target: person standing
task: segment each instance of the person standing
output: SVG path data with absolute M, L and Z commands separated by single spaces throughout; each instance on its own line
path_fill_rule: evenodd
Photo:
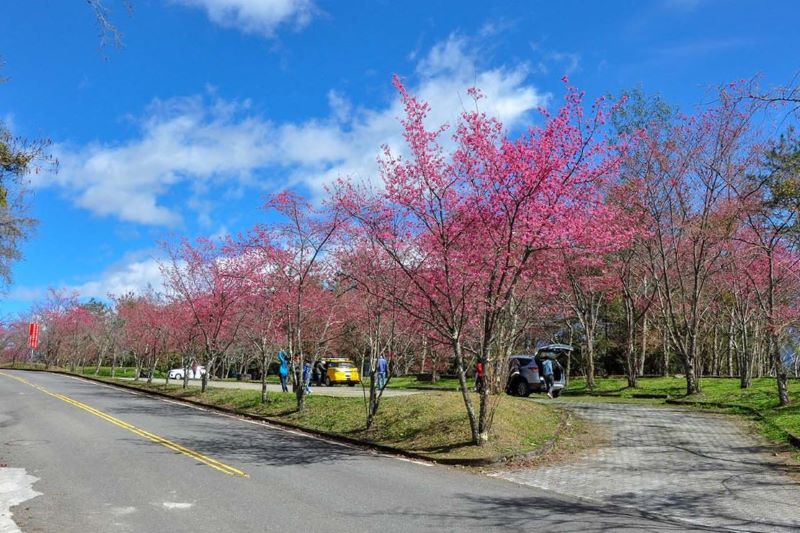
M 315 361 L 312 366 L 312 376 L 311 380 L 316 386 L 320 386 L 322 378 L 320 368 L 320 361 Z
M 483 362 L 479 358 L 475 366 L 475 391 L 479 393 L 482 392 L 483 388 L 485 385 L 485 370 Z
M 312 372 L 312 367 L 310 363 L 304 361 L 303 366 L 302 379 L 304 388 L 305 390 L 305 394 L 311 394 L 311 388 L 310 388 Z
M 378 383 L 377 383 L 379 390 L 383 390 L 386 384 L 388 373 L 388 363 L 383 354 L 381 354 L 377 362 L 377 367 Z
M 545 358 L 542 362 L 542 366 L 543 374 L 545 381 L 547 392 L 548 397 L 552 398 L 552 388 L 554 384 L 553 367 L 553 361 L 549 358 Z
M 287 378 L 289 369 L 288 366 L 288 362 L 285 354 L 282 350 L 278 355 L 279 363 L 279 375 L 281 384 L 282 392 L 288 392 Z

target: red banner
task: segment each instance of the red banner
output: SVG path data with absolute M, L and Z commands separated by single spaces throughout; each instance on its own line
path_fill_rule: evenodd
M 39 342 L 39 337 L 40 325 L 37 323 L 29 323 L 29 332 L 28 347 L 34 349 L 38 348 Z

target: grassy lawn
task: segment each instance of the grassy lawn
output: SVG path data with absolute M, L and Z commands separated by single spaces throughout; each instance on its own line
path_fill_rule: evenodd
M 587 399 L 591 398 L 636 401 L 636 395 L 668 395 L 671 399 L 729 405 L 732 411 L 747 414 L 741 407 L 759 410 L 767 421 L 763 428 L 764 435 L 775 440 L 785 441 L 787 431 L 800 436 L 800 380 L 789 380 L 789 390 L 793 405 L 782 408 L 778 406 L 776 382 L 774 378 L 754 378 L 749 389 L 740 389 L 738 378 L 701 378 L 701 394 L 686 396 L 686 382 L 684 378 L 671 378 L 641 378 L 636 389 L 628 388 L 626 378 L 597 379 L 594 394 L 599 396 L 590 396 L 583 378 L 572 379 L 563 397 L 567 399 Z M 637 400 L 655 404 L 664 403 L 664 399 L 655 398 Z
M 435 383 L 417 380 L 416 376 L 400 376 L 392 377 L 387 384 L 387 388 L 402 389 L 415 389 L 438 390 L 446 390 L 457 391 L 459 388 L 459 383 L 457 379 L 453 378 L 441 378 Z M 368 376 L 366 381 L 368 384 Z
M 243 381 L 249 383 L 261 383 L 260 379 L 241 380 L 234 378 L 228 378 L 218 379 L 217 377 L 217 381 L 236 382 L 238 381 L 241 382 Z M 280 383 L 279 376 L 271 374 L 267 376 L 267 383 L 275 384 Z
M 306 408 L 301 414 L 295 411 L 296 400 L 292 393 L 270 393 L 270 404 L 260 404 L 260 391 L 210 388 L 203 394 L 198 387 L 182 388 L 176 385 L 150 385 L 135 383 L 136 387 L 161 391 L 179 397 L 267 417 L 296 426 L 401 449 L 419 454 L 434 460 L 449 459 L 472 459 L 508 457 L 533 452 L 554 438 L 561 414 L 551 407 L 507 396 L 498 397 L 499 402 L 489 443 L 484 448 L 470 445 L 470 432 L 461 395 L 443 392 L 408 396 L 383 398 L 373 430 L 365 431 L 365 404 L 362 398 L 329 397 L 309 395 L 306 400 Z M 479 396 L 474 395 L 476 409 Z

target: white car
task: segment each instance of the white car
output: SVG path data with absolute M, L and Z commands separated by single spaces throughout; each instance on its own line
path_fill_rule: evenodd
M 168 374 L 170 379 L 183 379 L 185 370 L 188 371 L 188 379 L 200 379 L 205 373 L 206 375 L 206 370 L 204 366 L 197 366 L 195 371 L 192 367 L 187 368 L 189 369 L 179 368 L 171 369 Z

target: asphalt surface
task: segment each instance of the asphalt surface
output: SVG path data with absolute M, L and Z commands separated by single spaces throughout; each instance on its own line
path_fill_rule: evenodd
M 321 440 L 62 375 L 4 370 L 0 378 L 0 488 L 10 475 L 37 478 L 31 488 L 41 494 L 12 507 L 13 518 L 24 532 L 186 531 L 195 533 L 217 531 L 493 531 L 677 531 L 704 530 L 656 515 L 584 501 L 545 490 L 482 476 L 455 468 L 415 463 Z
M 312 394 L 317 395 L 343 397 L 364 397 L 364 391 L 362 387 L 357 385 L 353 387 L 345 385 L 336 385 L 331 387 L 321 386 L 311 386 Z M 248 390 L 256 390 L 261 391 L 261 384 L 250 382 L 209 380 L 208 387 L 217 388 L 237 389 Z M 385 388 L 383 394 L 384 397 L 398 396 L 404 396 L 426 392 L 421 390 L 409 390 Z M 281 391 L 280 384 L 268 383 L 267 388 L 268 392 L 277 392 Z M 165 384 L 166 380 L 162 378 L 155 378 L 151 381 L 156 384 Z M 201 386 L 200 380 L 189 380 L 189 386 Z M 182 384 L 181 380 L 170 379 L 170 384 Z M 128 381 L 133 381 L 135 378 L 119 378 Z
M 579 460 L 532 470 L 500 472 L 499 477 L 609 505 L 621 505 L 655 512 L 722 530 L 778 532 L 800 531 L 800 467 L 786 462 L 775 447 L 742 427 L 741 419 L 723 415 L 634 404 L 590 402 L 580 403 L 565 400 L 559 404 L 574 410 L 584 417 L 603 425 L 610 433 L 607 444 L 586 454 Z

